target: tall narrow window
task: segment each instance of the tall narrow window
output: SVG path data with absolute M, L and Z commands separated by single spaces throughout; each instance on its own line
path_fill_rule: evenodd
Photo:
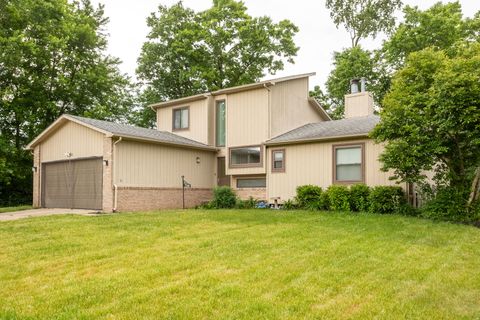
M 175 130 L 184 130 L 189 128 L 189 108 L 187 107 L 183 107 L 181 108 L 173 109 L 173 114 L 172 129 Z
M 285 152 L 284 148 L 279 150 L 272 150 L 272 172 L 285 172 Z
M 334 182 L 343 182 L 347 183 L 354 182 L 362 182 L 364 179 L 363 146 L 365 145 L 361 144 L 362 145 L 335 146 L 333 147 L 334 155 Z
M 226 104 L 224 100 L 221 100 L 216 102 L 216 146 L 222 147 L 225 146 L 226 124 Z

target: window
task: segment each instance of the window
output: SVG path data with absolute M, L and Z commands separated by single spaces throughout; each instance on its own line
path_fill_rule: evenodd
M 285 172 L 285 150 L 283 149 L 279 150 L 272 150 L 272 172 Z
M 266 178 L 246 178 L 244 179 L 239 179 L 235 180 L 238 182 L 236 184 L 237 188 L 265 188 L 266 186 Z
M 172 123 L 173 130 L 184 130 L 189 128 L 189 107 L 183 107 L 181 108 L 173 109 L 173 125 Z
M 251 146 L 247 147 L 234 148 L 230 149 L 230 167 L 244 167 L 261 166 L 262 159 L 261 150 L 261 146 Z
M 334 156 L 334 182 L 347 182 L 345 183 L 354 182 L 363 182 L 364 178 L 364 162 L 363 164 L 364 153 L 363 152 L 364 144 L 360 144 L 358 145 L 341 145 L 333 146 Z
M 226 105 L 225 100 L 221 100 L 216 102 L 216 117 L 215 115 L 216 121 L 216 146 L 222 147 L 225 146 L 225 139 L 226 129 L 225 125 L 226 121 Z

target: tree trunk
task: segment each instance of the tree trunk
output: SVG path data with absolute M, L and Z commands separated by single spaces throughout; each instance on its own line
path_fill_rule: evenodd
M 480 167 L 477 167 L 476 169 L 474 178 L 472 183 L 470 197 L 469 195 L 468 205 L 470 205 L 476 201 L 478 200 L 480 193 Z

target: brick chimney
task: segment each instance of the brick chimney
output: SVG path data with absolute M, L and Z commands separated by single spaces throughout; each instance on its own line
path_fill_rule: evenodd
M 352 79 L 350 83 L 351 87 L 351 92 L 352 93 L 345 95 L 345 118 L 361 117 L 375 114 L 374 113 L 373 102 L 373 97 L 371 93 L 366 90 L 366 81 L 364 77 L 360 79 Z

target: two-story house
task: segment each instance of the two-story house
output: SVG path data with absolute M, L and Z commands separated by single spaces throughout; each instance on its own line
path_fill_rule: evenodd
M 372 95 L 361 88 L 346 96 L 345 120 L 332 120 L 316 100 L 308 96 L 310 73 L 265 81 L 154 104 L 150 107 L 157 113 L 157 130 L 141 128 L 68 115 L 62 116 L 27 146 L 34 153 L 34 206 L 51 207 L 88 208 L 106 211 L 119 211 L 167 208 L 191 207 L 209 200 L 213 187 L 221 185 L 231 186 L 241 198 L 252 197 L 270 202 L 282 202 L 293 197 L 297 185 L 314 184 L 326 187 L 335 183 L 349 184 L 362 182 L 372 186 L 393 184 L 388 173 L 381 172 L 378 158 L 383 146 L 375 144 L 366 136 L 379 120 L 373 113 Z M 184 192 L 182 178 L 190 184 Z

